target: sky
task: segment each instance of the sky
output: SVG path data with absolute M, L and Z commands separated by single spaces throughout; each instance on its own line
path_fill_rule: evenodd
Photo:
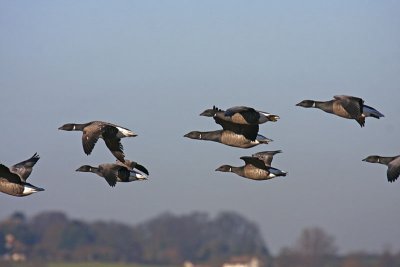
M 0 69 L 1 115 L 0 162 L 8 166 L 29 158 L 36 152 L 41 156 L 28 181 L 47 190 L 24 198 L 16 198 L 0 193 L 0 220 L 18 210 L 30 216 L 45 211 L 63 211 L 70 217 L 89 221 L 102 220 L 137 224 L 167 211 L 178 215 L 200 210 L 215 215 L 222 211 L 235 211 L 258 224 L 272 254 L 293 244 L 305 227 L 319 226 L 334 237 L 340 252 L 358 251 L 381 252 L 385 246 L 400 251 L 400 207 L 400 181 L 387 183 L 385 166 L 360 161 L 367 156 L 375 154 L 389 156 L 400 154 L 398 139 L 400 135 L 400 34 L 400 2 L 392 0 L 374 1 L 236 1 L 232 0 L 210 1 L 15 1 L 0 1 Z M 126 157 L 147 167 L 150 172 L 149 181 L 121 184 L 111 189 L 103 179 L 93 174 L 74 172 L 83 164 L 97 165 L 115 160 L 100 139 L 90 156 L 84 155 L 80 132 L 59 131 L 57 127 L 70 122 L 83 123 L 94 120 L 109 121 L 133 130 L 139 136 L 122 140 Z M 260 133 L 275 141 L 248 149 L 233 148 L 221 144 L 184 138 L 184 134 L 192 130 L 211 131 L 221 128 L 210 118 L 199 116 L 201 112 L 215 105 L 223 109 L 238 105 L 245 105 L 281 116 L 279 121 L 260 125 Z M 305 109 L 294 105 L 304 99 L 327 100 L 342 94 L 357 96 L 386 116 L 381 119 L 367 118 L 364 129 L 354 122 L 314 109 Z M 259 151 L 279 149 L 284 152 L 274 157 L 273 166 L 288 172 L 288 176 L 260 182 L 248 180 L 230 173 L 214 172 L 217 167 L 224 164 L 239 166 L 244 164 L 239 158 Z

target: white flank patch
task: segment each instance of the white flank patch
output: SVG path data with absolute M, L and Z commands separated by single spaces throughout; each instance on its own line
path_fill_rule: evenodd
M 266 116 L 268 116 L 273 115 L 266 112 L 260 111 L 258 112 Z
M 265 141 L 272 142 L 273 140 L 266 137 L 260 134 L 258 134 L 256 140 L 251 142 L 254 143 L 252 142 L 259 144 L 261 140 L 262 141 Z
M 27 185 L 25 185 L 24 188 L 23 195 L 29 195 L 36 192 L 38 191 L 34 188 Z
M 144 174 L 134 171 L 131 171 L 130 174 L 129 181 L 142 180 L 146 180 L 148 177 Z
M 119 127 L 117 125 L 116 129 L 117 128 L 119 132 L 118 132 L 117 136 L 120 138 L 133 136 L 137 135 L 135 133 L 125 128 Z

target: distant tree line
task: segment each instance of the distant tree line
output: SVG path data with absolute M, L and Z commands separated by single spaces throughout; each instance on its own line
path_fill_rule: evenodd
M 6 255 L 12 253 L 19 253 L 24 255 L 32 261 L 83 261 L 132 262 L 150 264 L 168 264 L 181 265 L 185 260 L 197 263 L 222 262 L 233 256 L 244 255 L 251 255 L 265 260 L 270 256 L 257 225 L 232 212 L 224 212 L 213 218 L 204 213 L 195 213 L 179 216 L 167 213 L 135 226 L 131 226 L 116 222 L 96 222 L 90 223 L 78 220 L 69 219 L 66 215 L 60 212 L 45 212 L 28 219 L 21 213 L 15 213 L 9 218 L 0 222 L 0 255 Z M 16 240 L 6 241 L 12 237 Z
M 260 260 L 262 266 L 273 267 L 400 267 L 400 251 L 395 253 L 386 247 L 380 254 L 372 254 L 361 252 L 338 255 L 333 236 L 329 235 L 322 228 L 314 227 L 304 229 L 292 246 L 282 248 L 277 255 L 271 256 L 256 224 L 233 212 L 224 212 L 211 219 L 206 213 L 195 213 L 179 216 L 167 213 L 137 225 L 131 226 L 116 222 L 96 222 L 90 223 L 69 218 L 62 212 L 45 212 L 28 219 L 21 213 L 15 213 L 7 219 L 0 221 L 0 266 L 14 266 L 7 262 L 3 261 L 6 257 L 14 254 L 22 258 L 26 256 L 30 263 L 39 262 L 36 266 L 45 266 L 42 262 L 80 262 L 87 261 L 110 262 L 125 262 L 140 263 L 152 265 L 169 265 L 180 266 L 187 261 L 204 266 L 222 266 L 222 263 L 238 257 L 255 257 Z
M 396 253 L 391 252 L 389 248 L 385 248 L 381 254 L 370 254 L 363 252 L 352 253 L 341 256 L 337 255 L 337 248 L 334 242 L 334 237 L 328 234 L 322 229 L 318 227 L 313 227 L 304 229 L 294 245 L 290 247 L 283 248 L 278 255 L 274 257 L 273 264 L 274 267 L 400 267 L 400 251 Z

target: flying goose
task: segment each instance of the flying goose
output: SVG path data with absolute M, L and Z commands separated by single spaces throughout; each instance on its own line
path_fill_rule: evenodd
M 91 154 L 94 147 L 99 138 L 102 138 L 108 148 L 115 157 L 122 162 L 124 162 L 124 158 L 123 147 L 120 140 L 125 137 L 133 137 L 137 136 L 137 134 L 126 128 L 113 124 L 107 122 L 99 121 L 91 121 L 93 122 L 84 123 L 80 124 L 72 123 L 65 124 L 57 129 L 59 130 L 72 131 L 83 131 L 82 139 L 82 143 L 84 151 L 87 155 Z
M 288 172 L 284 172 L 280 170 L 266 165 L 263 160 L 255 157 L 244 156 L 239 158 L 245 161 L 245 165 L 240 167 L 236 167 L 229 165 L 223 165 L 217 168 L 215 171 L 228 172 L 232 172 L 240 176 L 253 180 L 266 180 L 271 179 L 278 176 L 286 176 Z
M 264 123 L 268 121 L 272 121 L 274 122 L 278 120 L 279 116 L 262 111 L 258 111 L 253 108 L 245 106 L 237 106 L 229 108 L 225 111 L 213 106 L 213 108 L 206 110 L 199 115 L 203 116 L 212 117 L 217 117 L 223 120 L 231 122 L 238 124 L 244 124 L 249 125 L 260 124 Z
M 2 164 L 0 164 L 0 192 L 2 192 L 14 196 L 21 197 L 29 195 L 40 191 L 44 191 L 44 189 L 35 186 L 31 184 L 26 182 L 27 179 L 32 171 L 32 168 L 36 163 L 39 159 L 39 157 L 36 152 L 30 159 L 21 162 L 14 165 L 9 168 Z
M 111 187 L 115 186 L 117 182 L 128 182 L 140 180 L 147 180 L 148 176 L 140 172 L 134 170 L 130 170 L 125 166 L 119 163 L 105 163 L 98 166 L 99 167 L 95 167 L 88 165 L 84 165 L 80 167 L 75 171 L 80 172 L 91 172 L 96 174 L 104 178 Z
M 364 161 L 372 163 L 379 163 L 387 166 L 388 167 L 387 172 L 387 178 L 389 182 L 393 182 L 396 181 L 400 174 L 400 155 L 391 157 L 385 157 L 374 155 L 372 155 L 362 160 Z
M 229 130 L 218 130 L 214 131 L 203 132 L 199 131 L 191 131 L 183 136 L 192 139 L 211 141 L 221 143 L 229 146 L 243 148 L 250 148 L 256 146 L 260 144 L 267 144 L 272 141 L 264 136 L 257 134 L 256 138 L 254 141 L 247 138 L 242 134 L 238 134 Z
M 303 100 L 295 106 L 300 106 L 306 108 L 317 108 L 322 110 L 328 113 L 334 114 L 341 117 L 349 119 L 353 119 L 357 121 L 362 128 L 365 124 L 365 117 L 373 117 L 379 119 L 380 117 L 384 117 L 384 115 L 375 109 L 371 107 L 364 104 L 364 100 L 360 98 L 352 96 L 342 95 L 336 95 L 333 100 L 327 101 Z

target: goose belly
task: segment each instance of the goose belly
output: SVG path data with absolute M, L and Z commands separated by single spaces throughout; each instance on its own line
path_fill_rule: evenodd
M 25 185 L 23 189 L 22 195 L 26 196 L 37 192 L 39 191 L 35 188 L 27 185 Z
M 355 119 L 359 116 L 352 117 L 339 103 L 334 103 L 332 109 L 333 107 L 333 114 L 334 114 L 340 117 L 350 119 Z M 326 112 L 331 113 L 331 112 L 326 111 Z
M 10 195 L 15 196 L 22 196 L 23 194 L 24 189 L 22 185 L 21 187 L 20 185 L 8 182 L 6 179 L 0 178 L 0 192 Z
M 244 169 L 244 174 L 247 178 L 255 180 L 266 180 L 272 178 L 274 177 L 271 177 L 269 172 L 265 170 L 254 167 L 250 165 L 247 165 Z
M 239 134 L 235 134 L 234 132 L 228 131 L 224 131 L 221 137 L 221 143 L 223 143 L 223 144 L 235 147 L 248 148 L 252 147 L 257 145 L 259 143 L 256 141 L 252 141 L 248 139 L 244 136 Z

